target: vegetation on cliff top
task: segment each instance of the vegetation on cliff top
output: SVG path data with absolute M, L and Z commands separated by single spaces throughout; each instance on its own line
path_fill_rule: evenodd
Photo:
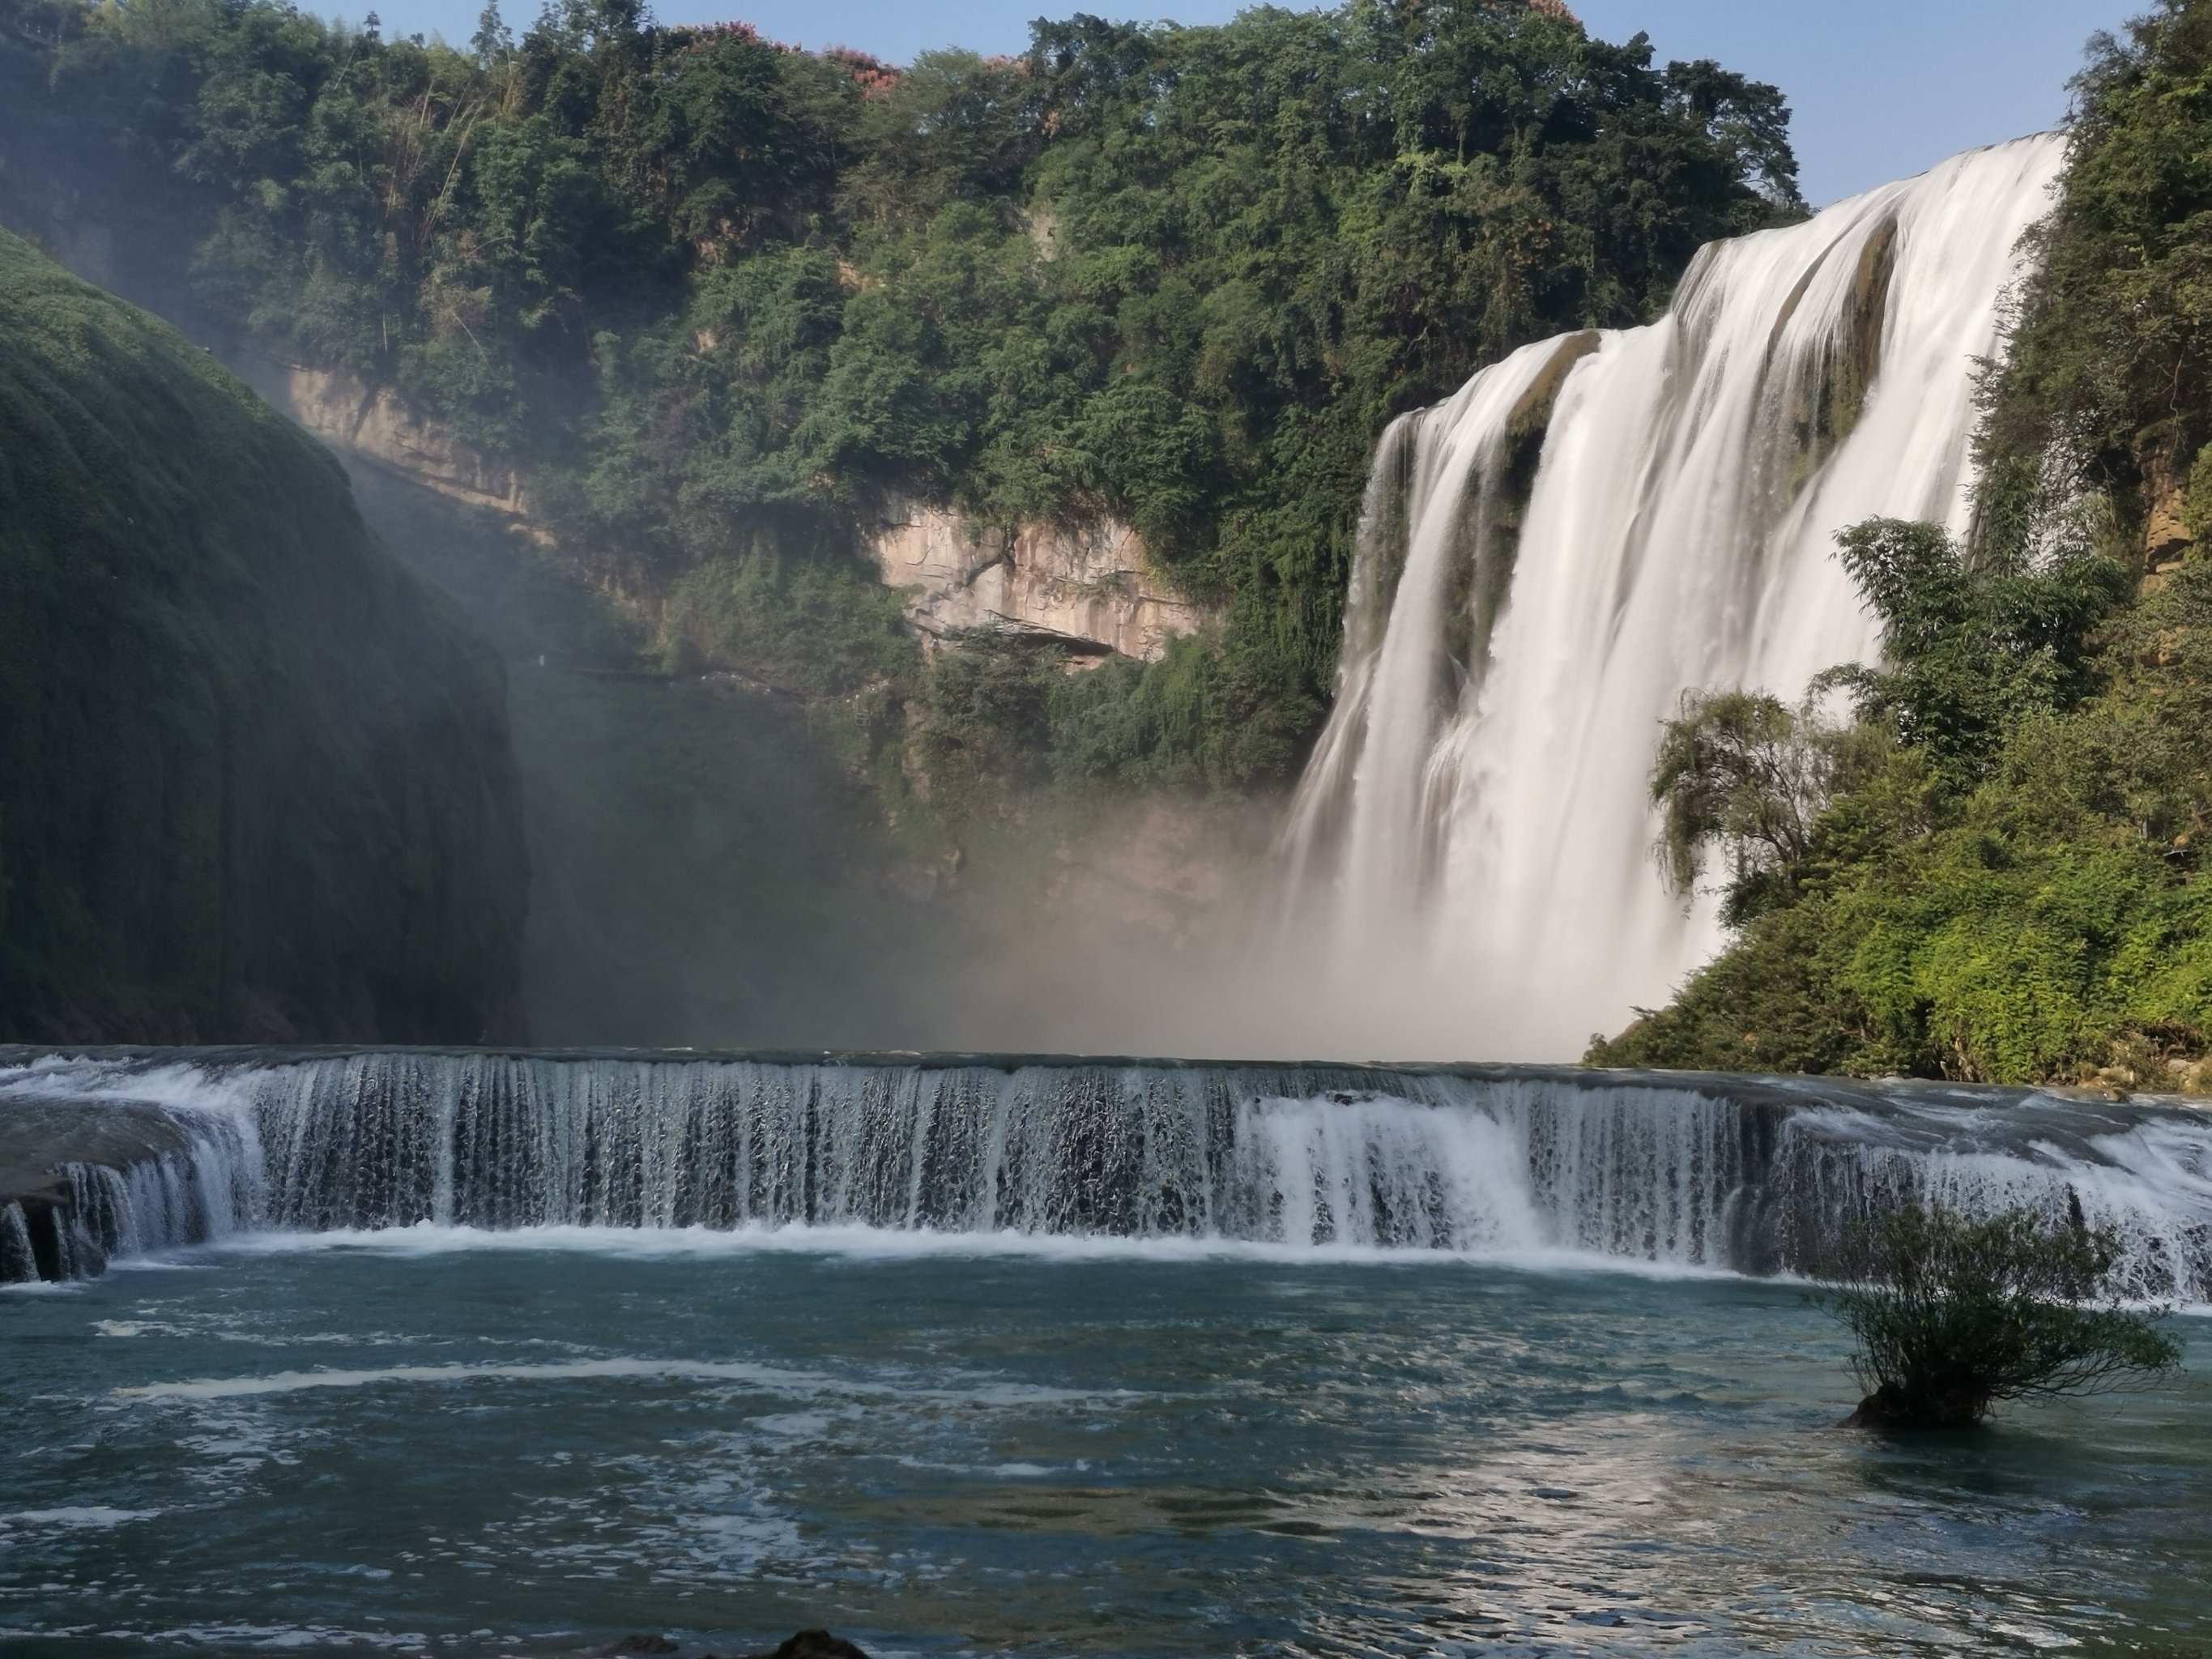
M 0 1041 L 484 1040 L 510 1035 L 526 872 L 499 663 L 440 596 L 405 572 L 366 532 L 338 465 L 170 327 L 70 276 L 18 238 L 0 231 Z
M 1741 692 L 1693 700 L 1668 735 L 1654 789 L 1669 823 L 1666 860 L 1686 881 L 1722 848 L 1733 945 L 1664 1008 L 1590 1052 L 1601 1063 L 2212 1088 L 2212 895 L 2203 856 L 2212 793 L 2212 21 L 2206 0 L 2166 0 L 2121 40 L 2101 39 L 2079 82 L 2072 158 L 2055 213 L 2038 234 L 2043 264 L 2022 293 L 2004 364 L 1987 381 L 1977 532 L 1962 549 L 1930 526 L 1870 524 L 1845 536 L 1842 554 L 1885 628 L 1885 663 L 1838 678 L 1854 705 L 1847 723 Z
M 744 27 L 663 27 L 632 0 L 560 0 L 516 39 L 493 8 L 465 50 L 328 24 L 273 0 L 0 0 L 0 198 L 36 220 L 41 186 L 137 240 L 116 252 L 119 283 L 227 328 L 406 387 L 475 441 L 524 456 L 564 535 L 619 588 L 653 597 L 666 649 L 839 704 L 860 750 L 896 750 L 926 709 L 937 750 L 1094 777 L 1238 786 L 1284 773 L 1325 703 L 1362 481 L 1375 431 L 1515 344 L 1549 331 L 1649 319 L 1700 242 L 1800 212 L 1780 95 L 1709 63 L 1654 64 L 1648 44 L 1595 41 L 1553 0 L 1358 0 L 1322 13 L 1255 9 L 1223 27 L 1042 22 L 1022 58 L 928 53 L 908 68 L 775 46 Z M 1224 621 L 1164 661 L 1051 696 L 1046 662 L 981 659 L 931 677 L 851 549 L 876 504 L 900 491 L 956 504 L 988 525 L 1117 514 L 1140 531 L 1159 573 Z

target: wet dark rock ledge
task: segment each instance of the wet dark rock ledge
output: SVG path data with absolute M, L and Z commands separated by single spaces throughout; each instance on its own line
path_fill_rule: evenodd
M 0 1285 L 91 1277 L 104 1272 L 108 1258 L 131 1239 L 139 1222 L 129 1198 L 136 1179 L 155 1170 L 185 1169 L 191 1136 L 169 1110 L 148 1102 L 55 1098 L 0 1100 Z

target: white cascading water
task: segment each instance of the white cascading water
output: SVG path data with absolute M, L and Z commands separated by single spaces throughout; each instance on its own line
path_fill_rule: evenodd
M 119 1069 L 111 1065 L 89 1073 L 64 1062 L 40 1061 L 24 1066 L 0 1066 L 0 1166 L 45 1171 L 42 1192 L 18 1198 L 0 1194 L 0 1285 L 97 1275 L 112 1257 L 135 1257 L 181 1243 L 203 1242 L 251 1224 L 261 1182 L 255 1132 L 220 1087 L 210 1091 L 195 1073 L 178 1073 L 181 1084 L 147 1097 L 116 1095 L 100 1084 L 112 1081 Z M 94 1084 L 91 1100 L 78 1098 L 78 1085 L 89 1076 Z
M 1835 532 L 1874 515 L 1969 525 L 1977 363 L 1995 352 L 2022 236 L 2048 210 L 2065 141 L 2045 135 L 1960 155 L 1923 175 L 1839 203 L 1802 224 L 1707 246 L 1684 277 L 1669 314 L 1648 327 L 1545 341 L 1481 372 L 1451 401 L 1396 422 L 1379 447 L 1352 579 L 1335 709 L 1297 793 L 1283 847 L 1291 931 L 1284 955 L 1324 981 L 1304 1036 L 1318 1050 L 1562 1059 L 1669 994 L 1721 942 L 1711 898 L 1686 906 L 1664 889 L 1651 851 L 1658 824 L 1646 792 L 1662 726 L 1689 690 L 1744 686 L 1796 700 L 1820 670 L 1875 656 L 1879 636 L 1835 556 Z
M 413 1226 L 771 1229 L 819 1227 L 1041 1238 L 1115 1238 L 1176 1249 L 1206 1241 L 1291 1251 L 1399 1249 L 1572 1255 L 1759 1273 L 1808 1267 L 1875 1205 L 1935 1196 L 1970 1212 L 2016 1204 L 2114 1229 L 2125 1284 L 2143 1295 L 2212 1300 L 2212 1117 L 2172 1103 L 2114 1103 L 2005 1089 L 1613 1073 L 1580 1068 L 1210 1066 L 1168 1062 L 589 1055 L 375 1051 L 0 1058 L 0 1152 L 70 1133 L 81 1149 L 64 1206 L 0 1216 L 0 1281 L 97 1272 L 102 1260 L 250 1229 L 309 1232 Z

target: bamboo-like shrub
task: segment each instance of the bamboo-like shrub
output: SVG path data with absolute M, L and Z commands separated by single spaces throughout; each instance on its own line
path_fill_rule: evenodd
M 2179 1365 L 2181 1347 L 2157 1325 L 2158 1315 L 2124 1306 L 2112 1285 L 2118 1243 L 2109 1230 L 2089 1228 L 2078 1212 L 2055 1222 L 2023 1207 L 1976 1219 L 1936 1205 L 1894 1207 L 1879 1214 L 1848 1243 L 1836 1267 L 1826 1277 L 1833 1310 L 1857 1340 L 1854 1371 L 1866 1395 L 1850 1421 L 1859 1425 L 1902 1428 L 1967 1426 L 2004 1401 L 2093 1394 Z

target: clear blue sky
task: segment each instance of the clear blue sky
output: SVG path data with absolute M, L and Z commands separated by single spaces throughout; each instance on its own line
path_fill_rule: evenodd
M 1807 198 L 1817 204 L 1921 170 L 1955 151 L 2053 125 L 2065 112 L 2065 86 L 2088 35 L 2147 9 L 2147 0 L 1569 0 L 1594 33 L 1618 41 L 1646 31 L 1661 58 L 1707 57 L 1784 88 L 1796 113 L 1793 126 Z M 899 63 L 934 46 L 959 46 L 988 52 L 1021 50 L 1031 17 L 1085 10 L 1120 16 L 1135 9 L 1110 0 L 973 0 L 951 7 L 896 0 L 653 0 L 656 14 L 669 23 L 744 18 L 770 37 L 813 47 L 845 44 Z M 457 44 L 469 39 L 483 0 L 357 0 L 353 20 L 375 5 L 388 34 L 436 32 Z M 1168 14 L 1188 24 L 1224 21 L 1242 8 L 1238 0 L 1165 0 Z M 501 0 L 509 21 L 520 30 L 538 0 Z

